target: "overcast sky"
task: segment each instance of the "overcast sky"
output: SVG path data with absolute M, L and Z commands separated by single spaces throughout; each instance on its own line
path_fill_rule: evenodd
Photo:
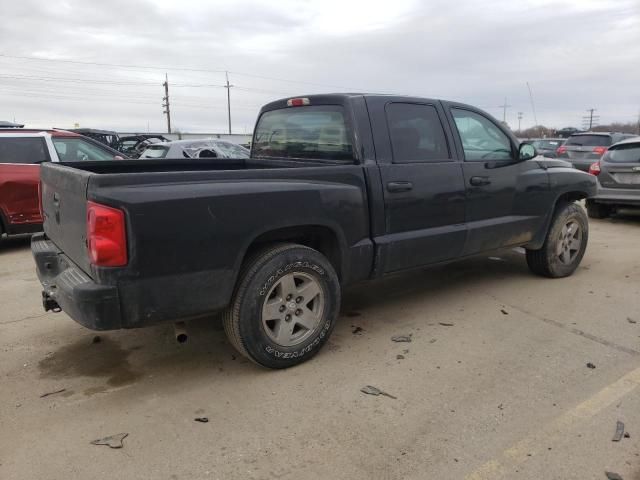
M 523 0 L 519 1 L 407 0 L 380 1 L 318 0 L 223 1 L 211 0 L 73 0 L 50 2 L 34 0 L 0 0 L 0 120 L 13 120 L 39 126 L 107 128 L 122 131 L 165 131 L 166 123 L 161 107 L 165 71 L 169 79 L 173 127 L 183 131 L 224 132 L 227 128 L 225 70 L 230 72 L 233 133 L 251 132 L 260 105 L 274 99 L 303 94 L 337 91 L 357 91 L 397 93 L 462 101 L 479 106 L 501 119 L 505 97 L 509 106 L 505 117 L 513 129 L 518 127 L 517 113 L 523 112 L 522 129 L 535 123 L 527 83 L 532 87 L 538 123 L 556 127 L 581 126 L 587 108 L 596 108 L 601 123 L 636 121 L 640 112 L 640 0 Z

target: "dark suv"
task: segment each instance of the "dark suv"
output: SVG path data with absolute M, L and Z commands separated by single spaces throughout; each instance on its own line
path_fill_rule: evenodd
M 600 161 L 592 165 L 590 172 L 598 177 L 598 191 L 596 196 L 587 200 L 587 210 L 590 217 L 595 218 L 606 218 L 616 207 L 627 206 L 640 207 L 640 135 L 620 142 L 610 147 Z
M 583 132 L 571 135 L 562 146 L 557 149 L 557 158 L 565 159 L 572 163 L 576 169 L 588 172 L 591 165 L 599 160 L 604 154 L 610 146 L 626 138 L 632 137 L 632 134 L 628 134 L 613 132 Z

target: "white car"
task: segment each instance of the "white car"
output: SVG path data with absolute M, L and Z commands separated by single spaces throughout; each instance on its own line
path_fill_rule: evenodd
M 249 158 L 250 151 L 242 146 L 227 141 L 214 139 L 204 139 L 200 140 L 181 140 L 168 142 L 158 143 L 148 146 L 141 154 L 140 159 L 160 159 L 165 158 L 169 159 L 186 158 Z

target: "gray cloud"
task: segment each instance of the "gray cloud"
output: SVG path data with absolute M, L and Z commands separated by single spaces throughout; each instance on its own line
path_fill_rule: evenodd
M 526 82 L 533 87 L 539 121 L 556 126 L 580 125 L 585 108 L 596 107 L 603 121 L 633 121 L 640 108 L 640 65 L 640 7 L 636 0 L 583 2 L 530 0 L 521 2 L 446 2 L 438 0 L 411 6 L 396 15 L 389 3 L 377 19 L 389 12 L 389 19 L 365 25 L 366 19 L 342 8 L 339 2 L 212 2 L 184 1 L 179 8 L 163 2 L 111 0 L 102 2 L 74 1 L 45 4 L 32 0 L 4 4 L 0 25 L 0 54 L 98 62 L 169 67 L 174 125 L 183 130 L 218 131 L 226 130 L 226 91 L 218 87 L 184 87 L 179 84 L 223 84 L 223 72 L 196 72 L 187 69 L 231 70 L 234 128 L 238 132 L 251 129 L 260 105 L 276 98 L 304 93 L 343 90 L 394 92 L 459 100 L 483 107 L 499 117 L 505 96 L 511 105 L 506 118 L 514 126 L 517 111 L 524 112 L 523 126 L 532 125 L 533 119 Z M 163 70 L 123 68 L 33 61 L 0 57 L 0 118 L 67 127 L 78 121 L 82 126 L 143 130 L 164 128 L 161 105 Z M 317 20 L 323 4 L 332 9 L 330 15 Z M 149 82 L 153 85 L 122 85 L 117 82 Z M 373 10 L 385 7 L 367 2 Z M 290 80 L 269 80 L 258 76 Z

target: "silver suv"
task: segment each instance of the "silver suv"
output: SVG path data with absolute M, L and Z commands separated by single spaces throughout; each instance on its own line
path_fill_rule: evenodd
M 616 207 L 627 206 L 633 206 L 640 207 L 640 135 L 622 141 L 611 146 L 599 162 L 595 163 L 591 166 L 590 173 L 597 175 L 598 185 L 597 195 L 587 201 L 587 210 L 590 217 L 595 218 L 606 218 Z
M 578 169 L 584 171 L 588 171 L 591 164 L 598 161 L 604 154 L 610 146 L 627 138 L 634 137 L 630 134 L 611 132 L 583 132 L 570 135 L 565 143 L 556 150 L 557 158 L 568 160 Z

